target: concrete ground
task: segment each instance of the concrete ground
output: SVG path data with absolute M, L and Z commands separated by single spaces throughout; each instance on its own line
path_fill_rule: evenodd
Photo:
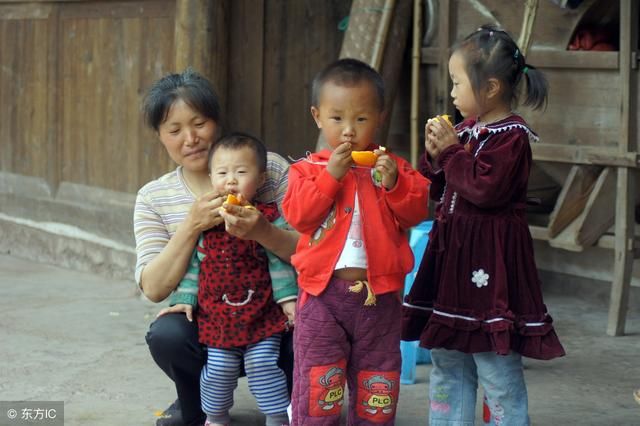
M 94 275 L 34 263 L 0 254 L 0 298 L 3 307 L 0 316 L 0 401 L 30 400 L 35 401 L 65 401 L 65 425 L 128 426 L 155 424 L 154 412 L 164 408 L 176 397 L 171 383 L 153 363 L 144 341 L 144 335 L 159 306 L 141 300 L 132 282 L 108 280 Z M 630 310 L 625 337 L 607 337 L 604 332 L 607 316 L 605 301 L 587 300 L 580 293 L 573 296 L 548 295 L 546 301 L 568 355 L 564 358 L 548 362 L 525 360 L 525 371 L 529 392 L 532 425 L 640 425 L 640 407 L 632 397 L 633 388 L 640 387 L 640 311 Z M 427 424 L 428 365 L 419 365 L 417 384 L 402 386 L 396 425 L 401 426 Z M 259 425 L 262 421 L 243 379 L 236 393 L 236 405 L 231 413 L 237 425 Z M 4 413 L 0 413 L 0 425 L 7 424 Z

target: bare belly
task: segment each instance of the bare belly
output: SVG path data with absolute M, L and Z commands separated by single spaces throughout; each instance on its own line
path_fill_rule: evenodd
M 334 271 L 333 276 L 337 278 L 349 281 L 367 280 L 367 270 L 362 268 L 343 268 Z

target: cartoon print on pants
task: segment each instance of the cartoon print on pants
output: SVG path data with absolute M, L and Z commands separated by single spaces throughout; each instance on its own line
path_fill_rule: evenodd
M 358 390 L 359 396 L 358 400 L 359 402 L 357 409 L 359 417 L 364 418 L 375 423 L 381 423 L 386 422 L 393 418 L 396 405 L 399 389 L 398 385 L 399 373 L 393 372 L 381 372 L 361 371 L 358 375 L 358 380 L 359 386 Z
M 310 373 L 310 389 L 309 416 L 328 416 L 339 415 L 344 402 L 345 374 L 346 360 L 342 360 L 336 364 L 325 366 L 320 366 L 312 367 Z

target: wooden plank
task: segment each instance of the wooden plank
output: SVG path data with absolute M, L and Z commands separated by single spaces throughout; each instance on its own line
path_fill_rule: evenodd
M 229 94 L 227 109 L 229 116 L 229 129 L 246 131 L 257 136 L 262 134 L 263 82 L 264 60 L 264 33 L 265 27 L 264 0 L 238 0 L 231 3 L 231 17 L 229 25 L 229 51 L 234 52 L 233 58 L 229 63 L 229 75 L 233 76 L 228 82 Z
M 608 233 L 601 236 L 592 246 L 595 247 L 611 250 L 615 249 L 615 235 L 614 235 Z M 545 241 L 549 242 L 548 228 L 543 226 L 533 225 L 529 225 L 529 229 L 532 237 L 534 240 Z M 633 245 L 634 251 L 634 258 L 640 257 L 640 237 L 634 237 Z M 580 251 L 576 245 L 576 249 L 571 251 Z
M 127 18 L 131 19 L 172 17 L 174 10 L 173 6 L 168 4 L 169 2 L 165 0 L 143 1 L 145 0 L 131 1 L 86 1 L 71 3 L 65 1 L 60 13 L 61 19 L 95 19 L 120 18 Z M 179 3 L 184 0 L 178 0 L 175 2 Z
M 577 244 L 576 240 L 576 236 L 580 225 L 580 221 L 574 220 L 554 237 L 553 238 L 549 238 L 548 242 L 551 247 L 557 248 L 569 251 L 578 252 L 582 252 L 585 247 Z
M 439 82 L 436 92 L 436 103 L 437 107 L 440 112 L 438 114 L 444 113 L 454 116 L 454 109 L 449 94 L 451 85 L 448 64 L 450 53 L 450 48 L 452 41 L 452 17 L 455 13 L 450 0 L 441 0 L 439 4 L 438 39 L 439 43 L 438 82 Z
M 1 4 L 0 2 L 0 20 L 25 20 L 48 19 L 53 12 L 56 6 L 53 4 L 27 3 L 17 3 Z
M 337 26 L 349 14 L 351 2 L 340 0 L 329 0 L 320 2 L 312 0 L 289 1 L 281 0 L 265 1 L 265 34 L 263 92 L 263 136 L 269 148 L 280 153 L 294 157 L 301 157 L 308 151 L 315 151 L 318 138 L 318 131 L 310 114 L 310 83 L 317 72 L 330 63 L 338 59 L 344 34 Z M 360 13 L 369 13 L 365 9 Z
M 602 70 L 617 70 L 619 67 L 620 56 L 618 52 L 586 51 L 550 50 L 537 47 L 532 47 L 527 57 L 527 62 L 539 68 L 550 69 L 567 69 Z
M 616 197 L 615 172 L 613 168 L 607 166 L 598 176 L 580 218 L 580 227 L 576 236 L 576 243 L 581 246 L 592 246 L 614 223 L 615 213 L 614 208 Z
M 554 209 L 550 215 L 549 220 L 548 230 L 550 238 L 554 238 L 575 219 L 580 215 L 586 205 L 595 183 L 602 169 L 598 167 L 574 165 L 571 169 L 556 202 Z
M 421 63 L 424 64 L 437 65 L 441 58 L 440 51 L 440 47 L 422 47 L 421 50 Z
M 144 37 L 136 41 L 140 65 L 140 73 L 136 79 L 136 99 L 131 108 L 140 108 L 144 95 L 151 84 L 159 78 L 175 70 L 174 28 L 175 24 L 173 18 L 140 19 L 139 24 L 141 28 L 140 33 Z M 170 158 L 154 132 L 146 127 L 138 110 L 137 114 L 130 115 L 132 122 L 131 126 L 138 130 L 125 141 L 129 145 L 128 152 L 138 152 L 137 170 L 137 177 L 128 184 L 127 191 L 134 192 L 141 186 L 153 179 L 174 168 L 175 164 Z M 172 10 L 175 3 L 172 1 L 167 7 Z
M 631 202 L 635 195 L 635 187 L 634 180 L 630 178 L 629 168 L 618 168 L 617 179 L 617 192 L 615 226 L 615 242 L 613 276 L 611 289 L 607 331 L 607 335 L 618 336 L 624 333 L 628 304 L 630 283 L 633 263 L 633 206 Z
M 602 148 L 561 144 L 540 143 L 536 143 L 532 145 L 533 158 L 537 161 L 543 161 L 567 163 L 591 165 L 616 166 L 621 166 L 635 168 L 640 167 L 640 156 L 635 152 L 620 153 L 617 149 Z
M 60 90 L 60 71 L 61 63 L 58 59 L 60 39 L 59 10 L 59 5 L 54 5 L 50 14 L 48 22 L 48 32 L 50 35 L 47 40 L 47 68 L 49 71 L 47 75 L 47 86 L 48 88 L 46 105 L 47 111 L 47 118 L 46 123 L 47 127 L 46 140 L 47 165 L 46 178 L 52 194 L 56 193 L 60 183 L 60 166 L 62 158 L 60 155 L 59 144 L 61 127 L 59 122 L 60 114 L 61 97 L 59 96 Z
M 615 336 L 624 334 L 633 261 L 633 248 L 632 239 L 634 235 L 633 215 L 636 197 L 635 188 L 635 175 L 632 168 L 619 167 L 617 175 L 617 195 L 616 202 L 615 235 L 616 239 L 614 260 L 613 279 L 611 291 L 607 334 Z M 638 42 L 638 3 L 630 0 L 621 0 L 620 7 L 620 69 L 622 86 L 620 139 L 618 152 L 624 155 L 631 147 L 630 120 L 631 90 L 637 91 L 637 74 L 631 72 L 631 52 L 637 50 Z
M 240 52 L 235 51 L 233 60 L 228 53 L 234 51 L 229 49 L 231 35 L 229 29 L 229 24 L 231 17 L 231 8 L 228 0 L 218 0 L 211 3 L 211 28 L 207 28 L 207 36 L 210 40 L 210 47 L 208 52 L 203 53 L 209 57 L 209 74 L 207 75 L 211 80 L 220 99 L 220 104 L 224 114 L 228 113 L 229 86 L 230 78 L 230 62 L 235 61 L 235 54 Z M 262 55 L 262 52 L 251 51 L 257 55 Z
M 212 50 L 212 40 L 209 36 L 209 31 L 211 27 L 212 11 L 212 2 L 205 0 L 176 0 L 175 23 L 175 31 L 174 35 L 175 43 L 175 63 L 176 71 L 180 72 L 188 67 L 191 67 L 206 76 L 210 75 L 210 60 L 209 56 Z
M 422 123 L 419 117 L 420 70 L 421 58 L 420 59 L 422 28 L 422 9 L 420 0 L 413 0 L 413 17 L 412 40 L 411 49 L 412 53 L 411 62 L 411 82 L 410 105 L 410 162 L 414 168 L 418 168 L 418 157 L 420 148 L 419 133 L 420 135 L 419 127 Z

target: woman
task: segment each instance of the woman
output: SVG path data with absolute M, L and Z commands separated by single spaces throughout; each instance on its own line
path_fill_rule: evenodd
M 146 97 L 143 108 L 146 122 L 156 133 L 170 156 L 179 165 L 176 169 L 147 184 L 138 191 L 134 214 L 137 260 L 135 275 L 138 284 L 146 297 L 155 302 L 163 301 L 175 288 L 183 277 L 195 245 L 201 232 L 225 221 L 227 232 L 240 238 L 254 240 L 283 259 L 288 261 L 295 248 L 297 237 L 296 233 L 275 227 L 256 210 L 245 209 L 239 206 L 230 206 L 224 211 L 220 208 L 224 199 L 212 190 L 208 170 L 208 150 L 217 138 L 220 128 L 220 108 L 217 96 L 209 80 L 190 70 L 165 76 L 153 84 Z M 151 325 L 146 339 L 155 362 L 175 382 L 178 399 L 158 421 L 156 425 L 202 425 L 205 417 L 200 407 L 199 374 L 205 361 L 205 353 L 198 342 L 197 322 L 188 321 L 184 314 L 169 314 L 157 318 Z M 286 191 L 288 162 L 278 154 L 268 153 L 266 183 L 258 190 L 257 199 L 263 202 L 281 202 Z M 290 377 L 291 359 L 282 366 Z

